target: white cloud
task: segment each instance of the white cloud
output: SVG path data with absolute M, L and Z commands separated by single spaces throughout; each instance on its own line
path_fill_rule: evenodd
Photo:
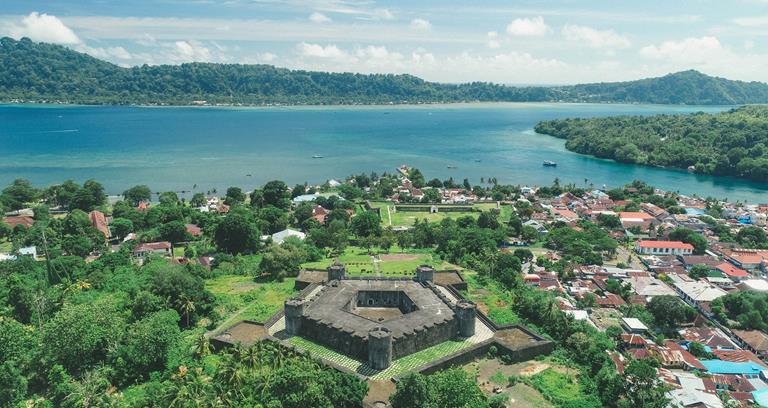
M 676 61 L 691 64 L 700 64 L 706 62 L 711 59 L 715 59 L 725 51 L 720 42 L 716 37 L 710 36 L 705 36 L 697 38 L 692 37 L 677 41 L 666 41 L 659 45 L 650 45 L 643 47 L 640 51 L 640 55 L 646 58 L 659 60 Z
M 44 13 L 33 12 L 21 19 L 20 24 L 12 24 L 8 30 L 11 37 L 17 38 L 28 37 L 34 41 L 70 45 L 82 43 L 80 38 L 56 16 L 49 15 Z
M 258 53 L 256 58 L 260 61 L 267 62 L 272 62 L 278 58 L 275 54 L 268 52 L 264 52 L 266 53 Z
M 302 56 L 315 58 L 338 59 L 344 58 L 348 56 L 348 54 L 333 44 L 325 46 L 303 42 L 297 45 L 297 50 Z
M 421 18 L 417 18 L 412 20 L 411 19 L 410 26 L 412 29 L 421 30 L 427 30 L 431 29 L 431 23 L 427 20 Z
M 133 55 L 124 48 L 119 46 L 115 47 L 92 47 L 82 44 L 75 46 L 75 50 L 85 53 L 97 58 L 104 59 L 110 59 L 129 60 L 133 59 Z
M 548 34 L 549 28 L 545 23 L 542 16 L 532 18 L 519 18 L 514 20 L 508 24 L 506 30 L 508 34 L 515 36 L 542 36 Z
M 174 54 L 170 57 L 177 62 L 191 62 L 195 61 L 202 62 L 212 61 L 212 55 L 210 49 L 195 41 L 177 41 L 173 43 Z
M 498 33 L 495 31 L 491 31 L 487 33 L 487 42 L 486 44 L 488 48 L 495 49 L 500 48 L 500 43 L 498 39 Z
M 314 12 L 310 15 L 309 20 L 316 23 L 327 23 L 333 21 L 329 17 L 324 14 L 318 12 Z
M 567 25 L 562 28 L 561 33 L 566 40 L 582 44 L 592 48 L 607 50 L 616 49 L 627 48 L 631 46 L 631 41 L 625 36 L 619 34 L 612 30 L 598 30 L 587 26 L 571 25 Z
M 768 16 L 754 16 L 752 17 L 745 17 L 733 19 L 732 22 L 737 25 L 747 27 L 756 27 L 768 25 Z
M 372 13 L 371 14 L 372 17 L 377 18 L 388 20 L 391 20 L 395 18 L 394 14 L 390 11 L 390 10 L 381 8 L 379 9 L 374 9 Z

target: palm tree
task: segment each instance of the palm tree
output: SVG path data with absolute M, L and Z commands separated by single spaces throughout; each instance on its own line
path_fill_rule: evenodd
M 186 321 L 186 326 L 189 327 L 190 323 L 190 315 L 194 312 L 196 308 L 194 303 L 191 299 L 187 298 L 186 297 L 183 301 L 182 299 L 181 310 L 184 315 L 185 315 Z
M 194 354 L 197 358 L 201 358 L 211 353 L 211 347 L 209 339 L 203 333 L 196 339 L 194 349 Z

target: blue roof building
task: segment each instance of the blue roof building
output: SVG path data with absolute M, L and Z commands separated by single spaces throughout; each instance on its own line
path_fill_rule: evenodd
M 766 368 L 754 362 L 749 361 L 747 362 L 734 362 L 719 360 L 700 360 L 701 364 L 706 368 L 709 373 L 714 374 L 738 374 L 758 377 Z

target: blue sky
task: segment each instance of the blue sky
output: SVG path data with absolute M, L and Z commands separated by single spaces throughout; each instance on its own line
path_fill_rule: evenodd
M 558 84 L 635 79 L 689 69 L 734 79 L 768 81 L 768 0 L 615 1 L 591 0 L 529 1 L 451 0 L 447 1 L 299 0 L 32 0 L 16 1 L 4 0 L 0 15 L 0 35 L 17 38 L 27 36 L 38 41 L 55 42 L 124 66 L 147 64 L 175 64 L 193 61 L 237 63 L 266 63 L 288 68 L 373 73 L 410 73 L 426 79 L 445 82 L 488 81 L 515 84 Z

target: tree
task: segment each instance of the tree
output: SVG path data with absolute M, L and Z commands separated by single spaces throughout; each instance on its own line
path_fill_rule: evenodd
M 17 210 L 23 208 L 28 203 L 32 202 L 38 194 L 38 191 L 32 186 L 30 181 L 25 179 L 15 179 L 9 186 L 2 190 L 0 197 L 0 202 L 6 207 L 12 210 Z
M 233 254 L 242 254 L 253 253 L 258 248 L 260 241 L 260 232 L 251 215 L 243 210 L 241 211 L 232 211 L 220 222 L 215 231 L 214 238 L 216 245 L 220 250 Z
M 527 242 L 531 243 L 536 241 L 539 237 L 539 233 L 537 229 L 533 227 L 528 225 L 522 226 L 520 235 L 521 239 Z
M 193 207 L 201 207 L 205 205 L 207 201 L 205 196 L 203 193 L 199 192 L 193 195 L 189 202 L 190 206 Z
M 597 223 L 601 226 L 610 229 L 620 229 L 622 226 L 621 222 L 618 216 L 604 213 L 600 213 L 597 217 Z
M 146 266 L 151 276 L 146 288 L 153 294 L 166 301 L 166 306 L 175 310 L 179 315 L 184 317 L 184 322 L 187 327 L 196 322 L 199 317 L 204 315 L 210 311 L 214 302 L 213 295 L 205 289 L 203 280 L 198 276 L 190 274 L 181 267 L 163 262 L 154 262 Z
M 417 407 L 436 408 L 489 408 L 488 399 L 479 387 L 475 379 L 462 369 L 452 368 L 428 376 L 412 373 L 402 378 L 396 386 L 396 390 L 390 398 L 393 408 L 413 408 Z
M 141 202 L 146 202 L 150 201 L 152 192 L 148 186 L 144 185 L 138 185 L 128 189 L 123 192 L 123 198 L 131 204 L 131 206 L 135 207 Z
M 129 219 L 123 218 L 114 218 L 110 224 L 110 228 L 113 233 L 121 240 L 126 237 L 129 233 L 134 232 L 134 226 L 133 222 Z
M 525 263 L 532 261 L 534 257 L 533 253 L 528 249 L 524 248 L 519 248 L 519 249 L 514 250 L 513 255 Z
M 61 246 L 62 250 L 68 254 L 84 258 L 90 254 L 94 248 L 93 244 L 86 236 L 80 235 L 67 235 L 62 241 Z
M 272 245 L 267 249 L 262 258 L 259 267 L 260 270 L 268 273 L 274 277 L 281 279 L 287 276 L 297 276 L 299 272 L 301 263 L 306 261 L 307 255 L 304 251 L 297 247 L 292 245 Z
M 707 241 L 705 237 L 687 228 L 679 227 L 670 232 L 668 237 L 670 240 L 688 243 L 694 246 L 694 253 L 699 255 L 704 254 L 707 248 Z
M 225 204 L 232 206 L 233 205 L 237 205 L 241 204 L 245 202 L 246 196 L 243 192 L 241 188 L 237 187 L 229 187 L 226 192 L 225 198 L 224 200 Z
M 696 280 L 708 277 L 711 270 L 709 266 L 701 264 L 697 264 L 699 265 L 694 265 L 688 273 L 691 278 Z
M 692 321 L 695 316 L 696 312 L 691 308 L 682 302 L 677 296 L 667 295 L 661 296 L 654 296 L 648 304 L 647 309 L 654 316 L 654 320 L 661 328 L 671 329 L 676 327 L 680 324 Z
M 501 226 L 498 220 L 498 216 L 490 211 L 484 211 L 479 215 L 477 222 L 478 227 L 482 228 L 491 229 L 497 229 Z
M 180 221 L 171 221 L 171 222 L 160 225 L 158 229 L 161 239 L 171 242 L 173 244 L 184 241 L 188 240 L 190 236 L 186 229 L 186 225 Z
M 624 374 L 625 394 L 633 407 L 654 408 L 665 408 L 670 400 L 666 396 L 666 388 L 660 384 L 655 368 L 648 363 L 648 360 L 632 360 L 629 365 L 625 368 Z
M 410 373 L 401 378 L 396 384 L 396 390 L 390 397 L 390 402 L 394 408 L 434 407 L 435 391 L 428 380 L 428 377 L 417 373 Z
M 284 210 L 290 208 L 290 196 L 287 185 L 281 181 L 270 181 L 263 186 L 261 192 L 263 199 L 263 206 L 271 205 Z
M 66 305 L 48 322 L 43 326 L 42 337 L 42 352 L 47 364 L 61 364 L 71 373 L 78 373 L 100 362 L 104 361 L 109 351 L 115 347 L 122 337 L 124 320 L 113 301 L 104 298 L 92 304 Z
M 166 192 L 160 193 L 158 199 L 161 205 L 176 205 L 179 201 L 178 195 L 174 192 L 170 191 L 171 192 Z
M 132 324 L 128 327 L 124 342 L 116 349 L 117 358 L 120 359 L 118 375 L 123 385 L 148 378 L 149 374 L 154 371 L 164 371 L 169 353 L 178 341 L 180 337 L 179 323 L 179 314 L 172 309 L 151 314 Z
M 358 214 L 352 219 L 352 229 L 358 237 L 379 236 L 382 230 L 380 217 L 375 213 L 371 211 L 365 211 Z
M 433 188 L 430 189 L 425 189 L 423 192 L 423 196 L 421 201 L 424 203 L 439 203 L 443 200 L 439 190 Z

